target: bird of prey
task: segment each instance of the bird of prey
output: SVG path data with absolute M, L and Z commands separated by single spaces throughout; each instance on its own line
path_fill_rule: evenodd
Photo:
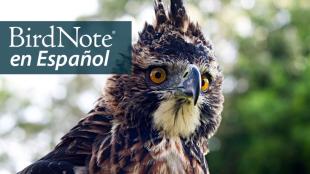
M 186 173 L 201 174 L 209 173 L 205 155 L 208 151 L 207 143 L 216 131 L 220 123 L 223 104 L 222 83 L 223 77 L 211 44 L 203 35 L 198 25 L 190 21 L 182 0 L 171 0 L 169 10 L 164 5 L 162 0 L 155 0 L 154 4 L 155 14 L 155 24 L 146 24 L 132 50 L 132 73 L 128 75 L 114 75 L 108 79 L 104 93 L 99 99 L 94 109 L 62 138 L 60 143 L 48 154 L 19 173 L 22 174 L 62 174 L 85 173 L 92 174 L 127 173 L 140 174 L 144 173 L 165 174 L 182 174 Z

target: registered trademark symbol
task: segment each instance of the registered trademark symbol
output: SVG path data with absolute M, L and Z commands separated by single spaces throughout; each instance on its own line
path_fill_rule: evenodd
M 112 34 L 116 34 L 116 31 L 114 30 L 113 29 Z

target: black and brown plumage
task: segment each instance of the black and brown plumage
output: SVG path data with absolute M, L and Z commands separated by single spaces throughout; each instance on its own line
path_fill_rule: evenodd
M 220 124 L 223 101 L 223 97 L 221 88 L 223 77 L 209 41 L 205 39 L 198 25 L 191 22 L 184 7 L 182 0 L 171 0 L 170 10 L 166 10 L 161 0 L 155 0 L 155 12 L 156 20 L 153 25 L 146 24 L 139 36 L 139 41 L 133 46 L 132 75 L 114 75 L 108 81 L 104 93 L 93 110 L 63 137 L 54 150 L 41 159 L 24 169 L 20 174 L 53 173 L 85 173 L 94 174 L 117 173 L 160 173 L 164 174 L 175 173 L 193 173 L 198 174 L 209 173 L 205 155 L 208 150 L 207 144 L 209 139 L 215 132 Z

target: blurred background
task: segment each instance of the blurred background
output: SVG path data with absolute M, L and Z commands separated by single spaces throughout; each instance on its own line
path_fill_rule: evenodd
M 310 31 L 310 0 L 186 0 L 187 8 L 192 20 L 199 22 L 207 38 L 211 39 L 214 45 L 216 53 L 225 74 L 224 88 L 225 104 L 222 123 L 218 132 L 210 142 L 211 152 L 207 155 L 210 171 L 214 174 L 259 174 L 263 173 L 300 174 L 310 173 Z M 93 106 L 95 101 L 102 91 L 107 75 L 0 75 L 0 174 L 14 173 L 28 165 L 51 150 L 59 140 L 61 136 L 77 123 Z M 133 22 L 133 35 L 135 40 L 145 21 L 152 23 L 154 17 L 152 0 L 65 0 L 0 0 L 0 21 L 20 20 L 28 20 L 129 20 Z

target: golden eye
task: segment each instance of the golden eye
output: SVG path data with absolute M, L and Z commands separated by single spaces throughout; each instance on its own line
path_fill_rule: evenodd
M 206 92 L 208 90 L 209 86 L 209 78 L 208 80 L 207 76 L 202 76 L 201 90 L 204 92 Z
M 150 77 L 151 81 L 157 84 L 159 84 L 163 83 L 166 79 L 167 75 L 166 77 L 166 71 L 162 68 L 158 67 L 153 69 L 152 69 L 150 73 Z

